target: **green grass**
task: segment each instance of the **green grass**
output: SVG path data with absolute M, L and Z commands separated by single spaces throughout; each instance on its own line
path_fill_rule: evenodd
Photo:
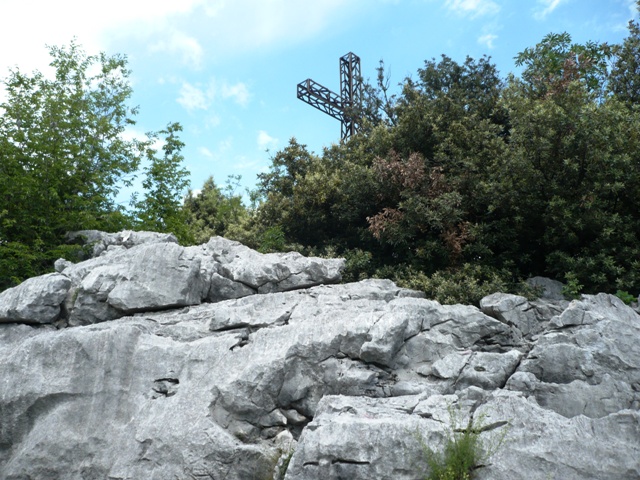
M 484 441 L 480 436 L 481 432 L 501 426 L 507 426 L 507 422 L 491 426 L 485 426 L 482 417 L 476 422 L 472 417 L 465 428 L 458 428 L 456 413 L 450 408 L 451 429 L 448 433 L 443 448 L 438 452 L 426 444 L 421 435 L 419 438 L 424 452 L 428 470 L 425 480 L 472 480 L 477 469 L 485 465 L 487 461 L 501 446 L 508 430 L 504 428 L 493 442 L 489 443 Z

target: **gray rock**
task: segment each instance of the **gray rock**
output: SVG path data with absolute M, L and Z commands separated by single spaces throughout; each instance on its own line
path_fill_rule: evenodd
M 532 287 L 541 289 L 542 291 L 541 298 L 549 300 L 560 301 L 565 300 L 563 292 L 564 285 L 560 281 L 538 276 L 527 279 L 526 283 Z
M 569 417 L 584 415 L 595 418 L 628 408 L 640 409 L 640 350 L 635 346 L 640 336 L 640 316 L 615 296 L 601 294 L 596 296 L 583 296 L 582 301 L 573 301 L 567 310 L 550 321 L 551 329 L 539 338 L 532 350 L 522 362 L 518 370 L 529 374 L 526 378 L 519 376 L 513 381 L 507 382 L 507 388 L 523 391 L 536 399 L 537 403 Z
M 480 304 L 480 308 L 484 313 L 518 329 L 524 336 L 527 336 L 541 332 L 542 328 L 534 310 L 525 297 L 509 294 L 495 293 L 481 299 Z
M 44 324 L 56 322 L 61 312 L 61 306 L 71 285 L 71 281 L 66 277 L 57 273 L 53 273 L 29 279 L 17 286 L 0 293 L 0 322 L 18 322 L 30 324 Z
M 495 450 L 487 463 L 475 471 L 475 478 L 500 480 L 561 478 L 569 480 L 637 478 L 640 474 L 640 464 L 637 460 L 640 453 L 640 415 L 638 411 L 625 410 L 600 419 L 582 417 L 567 419 L 551 411 L 544 409 L 512 392 L 489 393 L 474 410 L 476 393 L 470 389 L 455 395 L 442 396 L 434 395 L 422 400 L 421 396 L 375 399 L 357 397 L 327 396 L 320 402 L 316 416 L 301 435 L 286 476 L 286 480 L 355 479 L 414 479 L 427 477 L 428 469 L 424 447 L 440 452 L 446 439 L 456 429 L 466 427 L 472 410 L 475 423 L 484 427 L 479 437 L 486 451 Z
M 277 479 L 293 451 L 285 479 L 417 479 L 427 477 L 424 447 L 440 450 L 453 430 L 466 427 L 470 419 L 482 424 L 479 435 L 485 446 L 500 445 L 475 473 L 478 479 L 615 479 L 640 477 L 640 315 L 609 295 L 586 296 L 569 304 L 555 299 L 526 302 L 512 296 L 492 296 L 484 305 L 485 311 L 462 305 L 444 306 L 383 279 L 347 284 L 325 284 L 337 280 L 343 262 L 288 255 L 261 255 L 233 242 L 215 238 L 206 245 L 186 248 L 170 242 L 109 245 L 99 257 L 75 264 L 61 264 L 61 272 L 34 282 L 62 281 L 54 325 L 67 314 L 71 329 L 29 322 L 0 324 L 0 477 L 10 479 L 163 479 L 172 478 Z M 28 282 L 0 296 L 0 311 L 27 309 L 25 299 L 43 299 Z
M 153 311 L 182 306 L 199 304 L 209 287 L 206 279 L 202 278 L 200 270 L 201 258 L 191 255 L 182 247 L 173 243 L 149 243 L 136 246 L 126 250 L 118 251 L 68 267 L 63 272 L 74 281 L 74 288 L 67 302 L 70 325 L 81 325 L 115 319 L 127 314 L 144 311 Z
M 281 292 L 324 284 L 338 283 L 341 278 L 341 272 L 345 263 L 345 259 L 322 259 L 310 257 L 304 257 L 297 252 L 262 254 L 253 250 L 237 242 L 228 240 L 221 237 L 212 237 L 208 243 L 207 248 L 215 260 L 220 263 L 221 269 L 218 273 L 234 282 L 242 284 L 261 293 Z
M 94 230 L 84 230 L 80 231 L 72 232 L 67 235 L 68 242 L 80 242 L 85 245 L 91 247 L 89 258 L 100 256 L 112 247 L 121 247 L 127 249 L 139 245 L 157 243 L 178 243 L 177 238 L 172 234 L 168 234 L 143 231 L 139 232 L 127 230 L 115 233 L 110 233 Z

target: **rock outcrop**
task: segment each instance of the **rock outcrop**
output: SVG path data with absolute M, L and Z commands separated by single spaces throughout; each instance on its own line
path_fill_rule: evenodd
M 78 264 L 58 262 L 58 273 L 31 279 L 0 296 L 0 479 L 279 479 L 288 461 L 285 480 L 366 479 L 418 480 L 426 478 L 425 445 L 437 450 L 452 431 L 473 421 L 485 446 L 496 446 L 495 453 L 475 471 L 477 479 L 640 479 L 640 316 L 614 296 L 601 294 L 570 302 L 555 297 L 531 301 L 499 293 L 483 299 L 482 309 L 460 305 L 444 306 L 383 279 L 338 285 L 343 261 L 301 257 L 297 254 L 262 254 L 219 237 L 200 247 L 180 247 L 170 238 L 137 233 L 106 236 L 95 233 L 96 256 Z

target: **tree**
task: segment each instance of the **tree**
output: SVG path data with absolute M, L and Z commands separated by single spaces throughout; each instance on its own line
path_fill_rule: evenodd
M 349 278 L 356 279 L 366 275 L 391 276 L 403 284 L 421 288 L 447 302 L 473 290 L 473 302 L 499 285 L 517 291 L 518 280 L 534 275 L 576 279 L 588 291 L 640 291 L 640 173 L 637 153 L 640 149 L 640 114 L 636 99 L 639 27 L 632 21 L 629 36 L 621 46 L 593 43 L 575 44 L 568 34 L 551 34 L 517 56 L 517 64 L 524 67 L 521 77 L 511 75 L 504 81 L 487 58 L 457 62 L 446 56 L 426 62 L 415 80 L 407 79 L 398 97 L 389 94 L 381 65 L 377 86 L 366 89 L 368 97 L 364 109 L 366 128 L 349 140 L 313 155 L 295 141 L 273 157 L 273 166 L 258 186 L 265 202 L 259 208 L 262 229 L 277 228 L 284 236 L 280 244 L 299 243 L 310 252 L 343 254 L 348 260 Z
M 638 22 L 631 20 L 628 26 L 630 35 L 615 50 L 615 59 L 610 77 L 609 88 L 612 93 L 621 101 L 625 103 L 630 107 L 637 106 L 640 102 L 640 25 Z M 640 9 L 640 1 L 637 8 Z
M 178 134 L 183 128 L 177 123 L 170 123 L 165 130 L 155 133 L 148 134 L 150 139 L 158 140 L 160 135 L 164 136 L 162 147 L 163 156 L 159 157 L 156 150 L 148 146 L 146 150 L 146 154 L 148 165 L 144 167 L 144 178 L 142 185 L 145 190 L 142 200 L 138 200 L 136 195 L 132 199 L 132 204 L 134 208 L 135 226 L 140 229 L 153 231 L 174 233 L 181 242 L 188 243 L 192 240 L 192 236 L 188 230 L 186 223 L 188 215 L 182 205 L 185 192 L 189 185 L 188 177 L 189 173 L 182 165 L 184 158 L 180 153 L 185 144 L 179 139 Z
M 213 236 L 228 236 L 231 227 L 239 224 L 249 215 L 240 195 L 236 194 L 235 191 L 240 180 L 240 176 L 231 176 L 227 181 L 227 186 L 223 189 L 216 185 L 212 175 L 205 182 L 200 192 L 196 194 L 190 190 L 185 198 L 184 209 L 187 215 L 187 224 L 194 239 L 194 242 L 198 244 L 207 242 Z
M 123 206 L 116 204 L 116 196 L 122 187 L 131 185 L 141 161 L 151 144 L 151 140 L 126 140 L 123 135 L 125 129 L 133 124 L 137 109 L 127 105 L 132 92 L 126 56 L 88 55 L 74 41 L 67 47 L 48 47 L 55 75 L 52 79 L 37 71 L 30 75 L 17 69 L 11 70 L 3 82 L 7 98 L 0 106 L 0 291 L 30 276 L 50 270 L 54 260 L 62 256 L 72 259 L 79 247 L 65 244 L 65 234 L 70 231 L 85 229 L 112 231 L 132 226 L 131 218 Z M 165 172 L 148 171 L 153 179 L 149 185 L 159 185 Z

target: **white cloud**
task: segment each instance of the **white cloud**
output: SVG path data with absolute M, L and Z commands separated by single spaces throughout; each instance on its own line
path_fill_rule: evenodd
M 201 109 L 202 110 L 208 109 L 210 102 L 205 93 L 199 88 L 192 85 L 187 82 L 184 82 L 180 90 L 180 94 L 176 101 L 189 111 Z
M 204 123 L 205 127 L 209 129 L 217 127 L 221 124 L 221 120 L 219 116 L 217 115 L 210 115 L 205 119 Z
M 207 31 L 202 33 L 207 37 L 207 44 L 216 45 L 220 48 L 211 52 L 212 57 L 230 55 L 249 50 L 270 48 L 274 45 L 296 43 L 312 38 L 329 29 L 333 29 L 348 25 L 350 14 L 370 6 L 368 1 L 360 0 L 327 0 L 308 2 L 296 0 L 233 0 L 235 1 L 213 2 L 203 5 L 203 11 L 207 18 Z
M 498 37 L 497 35 L 493 34 L 487 34 L 480 36 L 477 40 L 479 44 L 484 45 L 488 48 L 491 49 L 495 48 L 495 46 L 494 42 Z
M 208 158 L 213 158 L 214 156 L 213 154 L 208 148 L 204 147 L 199 147 L 198 152 L 202 155 Z
M 258 133 L 257 140 L 258 148 L 261 150 L 268 150 L 276 147 L 278 143 L 278 139 L 270 136 L 266 131 L 260 130 Z
M 66 45 L 76 36 L 79 42 L 90 54 L 107 49 L 114 39 L 125 37 L 143 37 L 153 32 L 168 30 L 168 21 L 179 15 L 186 15 L 204 0 L 182 0 L 178 3 L 174 0 L 112 0 L 107 8 L 101 8 L 97 12 L 95 3 L 84 0 L 55 0 L 57 1 L 27 2 L 9 1 L 0 3 L 0 16 L 3 20 L 3 25 L 0 31 L 0 44 L 10 47 L 0 49 L 0 77 L 5 76 L 9 67 L 19 66 L 23 71 L 46 70 L 49 63 L 49 56 L 45 45 Z
M 539 6 L 534 13 L 534 18 L 537 20 L 543 20 L 559 6 L 567 0 L 538 0 Z
M 222 84 L 221 93 L 224 99 L 232 98 L 235 102 L 244 107 L 248 104 L 250 96 L 249 91 L 245 84 L 241 82 L 231 85 L 226 83 Z
M 152 52 L 165 52 L 180 55 L 182 63 L 198 69 L 201 65 L 203 56 L 203 49 L 198 40 L 183 33 L 184 32 L 174 31 L 167 40 L 161 40 L 149 47 Z
M 450 10 L 460 15 L 469 15 L 473 18 L 480 16 L 497 14 L 501 7 L 492 0 L 447 0 L 445 6 Z
M 108 7 L 97 10 L 94 3 L 83 0 L 33 1 L 0 1 L 0 16 L 4 21 L 0 33 L 0 44 L 10 47 L 0 49 L 0 78 L 5 76 L 9 67 L 19 66 L 23 71 L 46 70 L 50 60 L 45 45 L 67 45 L 74 36 L 89 54 L 101 51 L 116 51 L 130 54 L 132 58 L 145 52 L 156 52 L 164 55 L 163 61 L 169 62 L 174 55 L 186 66 L 198 68 L 208 61 L 236 55 L 244 51 L 270 48 L 276 45 L 291 45 L 339 28 L 347 28 L 352 14 L 369 5 L 365 0 L 323 0 L 312 2 L 302 2 L 295 0 L 112 0 Z M 236 93 L 237 101 L 244 101 L 243 91 Z
M 225 80 L 221 81 L 213 78 L 209 82 L 208 87 L 204 89 L 200 86 L 190 84 L 189 82 L 182 82 L 177 102 L 189 111 L 200 110 L 208 110 L 216 99 L 231 100 L 243 107 L 247 106 L 250 100 L 251 95 L 248 88 L 245 83 L 241 82 L 231 84 Z M 216 115 L 211 115 L 206 122 L 206 127 L 214 127 L 220 125 L 220 118 Z

